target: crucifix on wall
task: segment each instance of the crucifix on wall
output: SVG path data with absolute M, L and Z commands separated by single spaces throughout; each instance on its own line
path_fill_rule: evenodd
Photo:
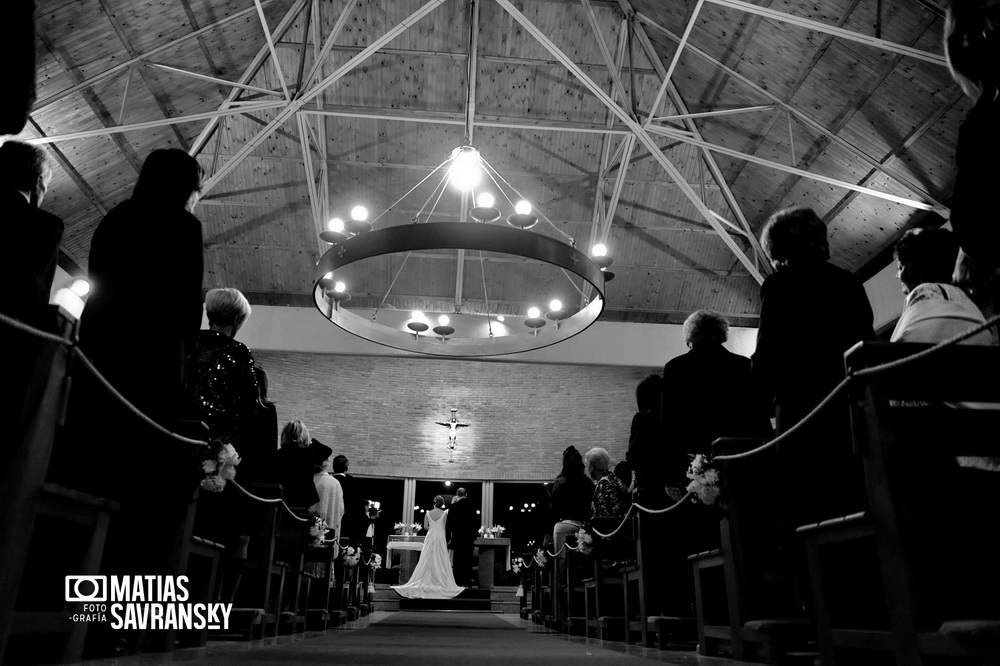
M 435 422 L 439 425 L 444 426 L 449 428 L 448 437 L 448 447 L 452 452 L 457 446 L 457 438 L 458 428 L 471 426 L 467 423 L 459 423 L 457 416 L 457 408 L 451 408 L 451 418 L 449 421 L 441 422 Z M 452 462 L 451 456 L 448 462 Z

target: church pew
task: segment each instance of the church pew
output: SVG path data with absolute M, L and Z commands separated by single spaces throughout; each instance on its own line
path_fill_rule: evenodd
M 286 577 L 278 620 L 279 622 L 278 633 L 283 634 L 301 633 L 305 630 L 308 603 L 312 582 L 317 577 L 308 571 L 306 565 L 306 555 L 312 539 L 309 533 L 311 523 L 298 520 L 284 511 L 278 518 L 278 526 L 276 532 L 275 561 L 286 565 Z M 292 508 L 293 513 L 302 518 L 308 518 L 309 511 L 302 508 Z
M 586 634 L 586 615 L 584 579 L 592 575 L 594 558 L 589 554 L 584 554 L 571 550 L 567 550 L 564 574 L 559 588 L 562 596 L 560 605 L 559 629 L 568 634 Z M 570 537 L 566 543 L 576 546 L 576 537 Z
M 812 623 L 804 614 L 796 561 L 798 555 L 791 529 L 774 516 L 775 504 L 768 490 L 773 486 L 774 452 L 770 450 L 745 459 L 723 462 L 720 471 L 724 490 L 725 514 L 719 522 L 720 547 L 689 556 L 694 578 L 699 651 L 707 655 L 718 654 L 725 648 L 734 659 L 754 659 L 768 663 L 782 663 L 791 648 L 809 649 Z M 721 438 L 713 442 L 713 456 L 737 453 L 759 446 L 764 440 L 740 438 Z
M 885 372 L 857 380 L 849 393 L 855 452 L 863 459 L 868 502 L 867 514 L 802 528 L 801 532 L 814 550 L 830 546 L 820 541 L 827 533 L 854 530 L 854 540 L 869 547 L 871 568 L 883 586 L 887 627 L 844 627 L 838 621 L 835 596 L 841 591 L 818 555 L 810 560 L 822 664 L 849 663 L 858 656 L 847 649 L 892 653 L 897 663 L 920 665 L 944 658 L 964 659 L 966 663 L 993 663 L 1000 652 L 1000 591 L 995 569 L 1000 556 L 995 540 L 983 526 L 991 524 L 1000 505 L 1000 474 L 957 465 L 956 456 L 1000 458 L 1000 410 L 971 408 L 962 402 L 1000 403 L 1000 349 L 995 347 L 957 346 Z M 905 357 L 926 349 L 928 345 L 861 343 L 844 355 L 849 373 Z M 827 540 L 840 543 L 848 538 Z
M 283 595 L 288 564 L 276 559 L 276 534 L 279 512 L 284 511 L 277 503 L 261 504 L 260 517 L 256 532 L 250 535 L 247 558 L 243 560 L 231 560 L 230 565 L 233 571 L 242 578 L 235 597 L 231 620 L 231 631 L 245 640 L 276 635 L 278 630 L 278 616 Z M 280 487 L 276 484 L 255 484 L 246 488 L 257 497 L 269 498 L 280 496 Z
M 623 635 L 625 618 L 623 603 L 622 578 L 618 569 L 623 562 L 635 560 L 634 542 L 630 529 L 633 522 L 626 520 L 621 530 L 608 539 L 595 536 L 593 566 L 590 577 L 584 580 L 584 602 L 587 634 L 606 640 Z M 622 524 L 624 517 L 594 518 L 591 523 L 594 530 L 609 535 Z

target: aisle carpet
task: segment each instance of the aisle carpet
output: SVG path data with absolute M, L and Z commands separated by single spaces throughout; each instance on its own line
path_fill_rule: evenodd
M 251 651 L 224 651 L 185 663 L 296 664 L 330 663 L 347 664 L 476 664 L 522 663 L 567 664 L 590 660 L 606 663 L 638 663 L 642 659 L 592 645 L 569 642 L 552 635 L 532 634 L 490 613 L 425 613 L 400 611 L 360 629 L 333 633 L 288 643 L 265 646 Z

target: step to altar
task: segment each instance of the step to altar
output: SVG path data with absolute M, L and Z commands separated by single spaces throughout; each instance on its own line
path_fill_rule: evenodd
M 491 593 L 490 589 L 466 588 L 456 597 L 449 599 L 419 599 L 399 598 L 399 609 L 411 611 L 415 610 L 438 611 L 464 611 L 469 612 L 476 611 L 491 612 Z
M 390 585 L 384 584 L 376 584 L 372 599 L 373 605 L 373 610 L 380 611 L 413 610 L 475 610 L 483 612 L 518 614 L 520 605 L 520 600 L 516 595 L 517 588 L 509 586 L 496 586 L 491 590 L 481 590 L 477 588 L 469 588 L 461 595 L 452 600 L 410 600 L 400 597 Z M 417 609 L 407 604 L 418 601 L 427 601 L 462 602 L 462 607 L 422 608 Z

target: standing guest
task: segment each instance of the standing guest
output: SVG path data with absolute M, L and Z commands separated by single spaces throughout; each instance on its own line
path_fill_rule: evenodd
M 976 102 L 960 129 L 956 151 L 956 177 L 950 219 L 963 251 L 956 265 L 955 276 L 959 284 L 985 283 L 986 291 L 992 293 L 993 313 L 1000 311 L 1000 227 L 996 217 L 996 206 L 992 195 L 1000 178 L 997 156 L 1000 152 L 1000 4 L 993 0 L 953 0 L 948 7 L 944 32 L 946 57 L 953 77 L 968 97 Z
M 31 323 L 37 323 L 48 302 L 64 228 L 62 219 L 40 209 L 52 176 L 52 172 L 42 148 L 15 141 L 6 141 L 0 147 L 0 207 L 2 218 L 3 248 L 0 252 L 0 313 Z
M 259 393 L 257 403 L 253 409 L 250 427 L 243 433 L 241 454 L 242 460 L 239 470 L 241 484 L 254 483 L 273 483 L 277 478 L 271 465 L 278 445 L 278 423 L 275 403 L 268 399 L 268 375 L 262 367 L 254 366 L 254 372 Z
M 307 459 L 312 463 L 314 474 L 312 479 L 316 490 L 318 499 L 316 503 L 310 506 L 310 511 L 314 512 L 320 516 L 331 530 L 325 537 L 329 539 L 340 539 L 342 520 L 345 513 L 344 495 L 340 482 L 329 473 L 331 467 L 333 452 L 331 448 L 314 439 L 305 452 Z M 338 542 L 334 540 L 334 558 L 338 553 Z
M 908 230 L 895 245 L 894 254 L 897 264 L 897 277 L 900 281 L 905 298 L 904 308 L 890 339 L 894 342 L 936 343 L 950 338 L 985 322 L 983 314 L 962 289 L 949 283 L 959 250 L 958 243 L 951 231 L 940 229 Z M 992 337 L 989 331 L 983 330 L 962 344 L 992 344 Z
M 810 208 L 792 208 L 775 213 L 764 226 L 760 241 L 775 271 L 766 278 L 761 288 L 761 310 L 752 370 L 757 390 L 773 405 L 777 432 L 784 433 L 815 408 L 844 377 L 843 353 L 859 341 L 874 339 L 873 313 L 860 279 L 830 263 L 826 226 Z M 847 509 L 860 510 L 864 496 L 863 482 L 852 453 L 846 400 L 842 399 L 827 407 L 795 438 L 778 447 L 779 467 L 793 482 L 797 519 L 826 519 Z
M 20 133 L 24 126 L 36 98 L 35 13 L 35 3 L 31 0 L 7 0 L 4 5 L 5 36 L 0 45 L 0 61 L 6 64 L 5 78 L 6 88 L 4 104 L 0 106 L 0 135 L 14 135 Z
M 552 513 L 556 521 L 553 530 L 553 547 L 557 552 L 566 541 L 566 537 L 577 532 L 591 516 L 591 507 L 594 491 L 594 483 L 587 475 L 583 457 L 575 447 L 571 445 L 564 450 L 562 470 L 556 478 L 552 487 L 550 503 Z M 565 560 L 565 550 L 558 557 Z
M 236 334 L 251 315 L 251 306 L 240 291 L 230 288 L 209 290 L 205 297 L 205 308 L 210 328 L 199 332 L 197 350 L 192 357 L 187 373 L 186 392 L 191 403 L 192 416 L 208 425 L 211 438 L 230 438 L 245 461 L 248 457 L 240 446 L 243 437 L 250 434 L 254 425 L 254 416 L 260 397 L 252 354 L 246 345 L 234 339 Z
M 662 379 L 659 375 L 650 374 L 638 383 L 635 393 L 638 410 L 632 420 L 626 459 L 631 468 L 635 471 L 635 487 L 639 501 L 649 508 L 664 508 L 669 503 L 665 489 L 669 465 L 666 460 L 667 452 L 662 440 L 660 418 Z
M 341 526 L 341 534 L 352 543 L 360 543 L 366 536 L 368 524 L 367 515 L 367 500 L 363 497 L 358 481 L 348 473 L 350 463 L 348 458 L 342 454 L 334 457 L 332 463 L 333 476 L 340 484 L 343 492 L 344 514 Z
M 80 325 L 80 346 L 105 377 L 139 409 L 167 428 L 174 428 L 181 414 L 186 353 L 193 351 L 201 323 L 203 258 L 201 223 L 192 213 L 199 196 L 203 170 L 196 160 L 180 149 L 154 150 L 145 161 L 131 198 L 112 209 L 98 225 L 92 240 L 88 263 L 92 288 Z M 156 323 L 137 328 L 137 305 L 150 302 L 155 292 Z M 156 274 L 168 281 L 155 291 L 149 280 Z
M 621 481 L 626 490 L 627 495 L 626 499 L 630 502 L 630 496 L 634 491 L 635 475 L 628 462 L 624 460 L 618 462 L 613 471 L 615 476 Z
M 595 484 L 591 508 L 591 517 L 596 518 L 623 516 L 627 511 L 629 504 L 627 487 L 622 482 L 610 469 L 610 457 L 606 449 L 595 447 L 588 451 L 584 459 L 588 475 Z
M 454 580 L 459 584 L 469 586 L 478 586 L 478 581 L 473 578 L 473 553 L 481 521 L 475 507 L 467 497 L 467 490 L 463 487 L 458 488 L 448 511 L 446 526 L 447 539 L 453 552 L 453 564 Z
M 313 441 L 307 428 L 303 422 L 294 420 L 287 423 L 282 430 L 280 448 L 277 452 L 276 463 L 276 470 L 281 486 L 284 501 L 291 506 L 300 507 L 310 507 L 320 500 L 312 480 L 315 472 L 312 467 L 316 463 L 308 456 L 308 449 Z

